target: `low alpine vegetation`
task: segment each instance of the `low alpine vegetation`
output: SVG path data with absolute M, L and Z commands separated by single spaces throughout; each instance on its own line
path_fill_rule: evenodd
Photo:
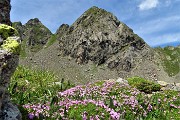
M 12 78 L 12 82 L 9 89 L 11 95 L 12 100 L 18 105 L 20 109 L 23 114 L 23 120 L 33 119 L 33 120 L 37 119 L 41 120 L 44 119 L 55 120 L 60 119 L 67 120 L 72 119 L 81 120 L 79 119 L 88 120 L 95 120 L 110 119 L 114 120 L 125 119 L 129 120 L 136 119 L 142 119 L 146 120 L 151 119 L 165 119 L 163 120 L 175 119 L 175 120 L 180 118 L 180 93 L 173 91 L 168 90 L 161 92 L 160 91 L 149 95 L 142 91 L 140 91 L 135 87 L 125 83 L 119 83 L 115 80 L 100 81 L 83 85 L 74 86 L 69 83 L 62 80 L 58 83 L 57 78 L 53 74 L 49 72 L 33 70 L 20 66 L 17 70 Z M 129 82 L 133 79 L 135 78 L 131 78 Z
M 160 91 L 161 87 L 160 85 L 156 83 L 145 79 L 140 77 L 131 77 L 133 78 L 129 78 L 127 79 L 129 84 L 134 87 L 135 87 L 139 90 L 146 93 L 150 93 L 158 91 Z

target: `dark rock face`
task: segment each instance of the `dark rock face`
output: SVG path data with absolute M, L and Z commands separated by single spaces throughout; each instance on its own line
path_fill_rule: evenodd
M 2 48 L 0 48 L 0 120 L 21 120 L 21 114 L 17 107 L 18 106 L 13 105 L 10 100 L 9 95 L 7 92 L 7 89 L 10 82 L 10 78 L 11 76 L 14 72 L 18 64 L 19 59 L 19 55 L 8 51 Z M 0 0 L 0 23 L 3 24 L 11 25 L 10 18 L 10 11 L 11 9 L 10 0 Z M 2 45 L 3 43 L 3 41 L 6 40 L 6 37 L 12 37 L 10 36 L 3 37 L 3 32 L 7 32 L 8 31 L 4 31 L 0 33 L 0 41 Z M 11 39 L 13 39 L 17 41 L 19 40 L 19 37 L 15 37 Z M 2 25 L 0 28 L 1 29 L 3 29 Z M 10 32 L 14 32 L 16 31 L 12 31 Z M 7 33 L 6 35 L 8 35 Z
M 49 29 L 44 26 L 39 20 L 40 19 L 34 18 L 36 19 L 32 19 L 28 21 L 25 25 L 24 35 L 25 33 L 25 35 L 23 39 L 27 39 L 28 40 L 27 43 L 29 46 L 41 48 L 46 44 L 48 40 L 51 36 L 52 34 Z
M 21 114 L 17 107 L 18 106 L 13 105 L 10 101 L 9 95 L 6 91 L 7 88 L 10 82 L 10 78 L 11 76 L 14 72 L 18 64 L 19 56 L 8 52 L 3 50 L 0 50 L 0 71 L 1 76 L 0 83 L 0 108 L 1 106 L 0 115 L 0 120 L 21 120 Z
M 21 42 L 24 36 L 24 33 L 23 35 L 25 27 L 23 26 L 21 22 L 15 22 L 11 25 L 15 28 L 16 28 L 16 29 L 18 32 L 21 40 Z
M 9 15 L 11 9 L 10 0 L 0 0 L 0 23 L 4 24 L 11 25 L 10 17 L 10 13 Z
M 112 69 L 114 68 L 120 71 L 127 73 L 131 72 L 138 64 L 139 59 L 147 59 L 151 60 L 153 57 L 153 53 L 151 49 L 138 35 L 134 34 L 132 29 L 131 29 L 123 23 L 118 20 L 115 16 L 108 12 L 102 9 L 95 7 L 93 7 L 88 10 L 77 20 L 76 20 L 74 24 L 69 27 L 63 35 L 59 38 L 59 42 L 60 50 L 63 55 L 69 55 L 76 59 L 77 63 L 87 63 L 88 61 L 92 61 L 98 65 L 105 64 Z
M 62 24 L 56 32 L 55 34 L 59 36 L 57 37 L 60 37 L 67 32 L 67 31 L 69 27 L 69 25 L 67 24 Z

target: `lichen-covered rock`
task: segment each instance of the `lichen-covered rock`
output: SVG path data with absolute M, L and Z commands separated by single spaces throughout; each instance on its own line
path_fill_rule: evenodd
M 1 47 L 3 48 L 1 49 L 3 49 L 14 54 L 19 54 L 20 50 L 20 46 L 17 40 L 18 40 L 18 38 L 12 37 L 8 37 L 3 43 Z
M 7 39 L 8 37 L 13 35 L 18 33 L 17 32 L 13 27 L 3 24 L 0 24 L 0 34 L 3 39 Z
M 19 45 L 18 38 L 18 37 L 9 36 L 9 35 L 10 34 L 6 34 L 8 35 L 6 39 L 2 38 L 2 44 L 0 48 L 0 120 L 21 120 L 21 114 L 17 107 L 18 106 L 13 105 L 10 101 L 9 94 L 8 96 L 7 89 L 10 82 L 10 78 L 11 76 L 14 72 L 18 64 L 19 58 L 19 52 L 18 54 L 20 43 Z M 5 25 L 0 24 L 0 32 L 2 28 L 3 30 L 3 27 L 1 27 Z M 13 34 L 13 31 L 10 35 L 14 35 L 15 34 L 15 30 Z M 0 33 L 0 37 L 1 36 L 5 33 L 1 32 L 3 33 Z M 8 30 L 12 28 L 10 27 L 8 27 L 7 31 L 10 31 Z
M 4 24 L 11 25 L 10 17 L 10 13 L 9 15 L 11 9 L 10 0 L 0 0 L 0 23 Z

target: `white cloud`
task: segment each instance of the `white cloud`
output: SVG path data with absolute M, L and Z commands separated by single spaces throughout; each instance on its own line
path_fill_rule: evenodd
M 180 27 L 180 23 L 177 21 L 180 21 L 180 16 L 178 15 L 173 15 L 175 16 L 164 17 L 157 19 L 155 19 L 151 21 L 147 21 L 136 24 L 136 29 L 134 29 L 135 33 L 136 33 L 140 36 L 151 46 L 156 46 L 168 43 L 175 42 L 180 42 L 180 33 L 178 28 Z
M 179 24 L 180 18 L 180 16 L 178 15 L 173 15 L 175 16 L 162 17 L 158 19 L 150 20 L 152 21 L 144 21 L 137 24 L 136 23 L 137 28 L 136 32 L 141 33 L 139 34 L 149 35 L 147 34 L 152 34 L 163 31 L 164 30 L 171 28 L 173 28 L 173 29 L 177 27 L 180 27 L 180 22 Z
M 146 43 L 148 43 L 152 46 L 158 46 L 164 44 L 166 44 L 174 42 L 180 42 L 180 33 L 172 33 L 174 34 L 170 33 L 172 34 L 168 34 L 160 35 L 158 36 L 153 39 L 152 38 L 148 40 L 148 42 Z
M 138 6 L 140 10 L 147 10 L 157 7 L 158 3 L 159 5 L 159 0 L 145 0 L 141 2 L 139 6 Z

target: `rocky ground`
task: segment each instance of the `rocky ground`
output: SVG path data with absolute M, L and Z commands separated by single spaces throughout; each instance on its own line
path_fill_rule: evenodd
M 58 55 L 58 42 L 55 42 L 54 44 L 49 47 L 42 50 L 35 54 L 34 57 L 29 57 L 22 59 L 20 59 L 20 65 L 24 65 L 39 69 L 43 69 L 54 72 L 59 78 L 60 80 L 63 78 L 77 84 L 83 84 L 91 81 L 115 78 L 119 78 L 118 77 L 117 71 L 108 69 L 107 66 L 101 65 L 102 66 L 97 66 L 93 63 L 92 62 L 87 64 L 80 64 L 82 65 L 77 64 L 75 60 L 67 56 L 63 57 Z

